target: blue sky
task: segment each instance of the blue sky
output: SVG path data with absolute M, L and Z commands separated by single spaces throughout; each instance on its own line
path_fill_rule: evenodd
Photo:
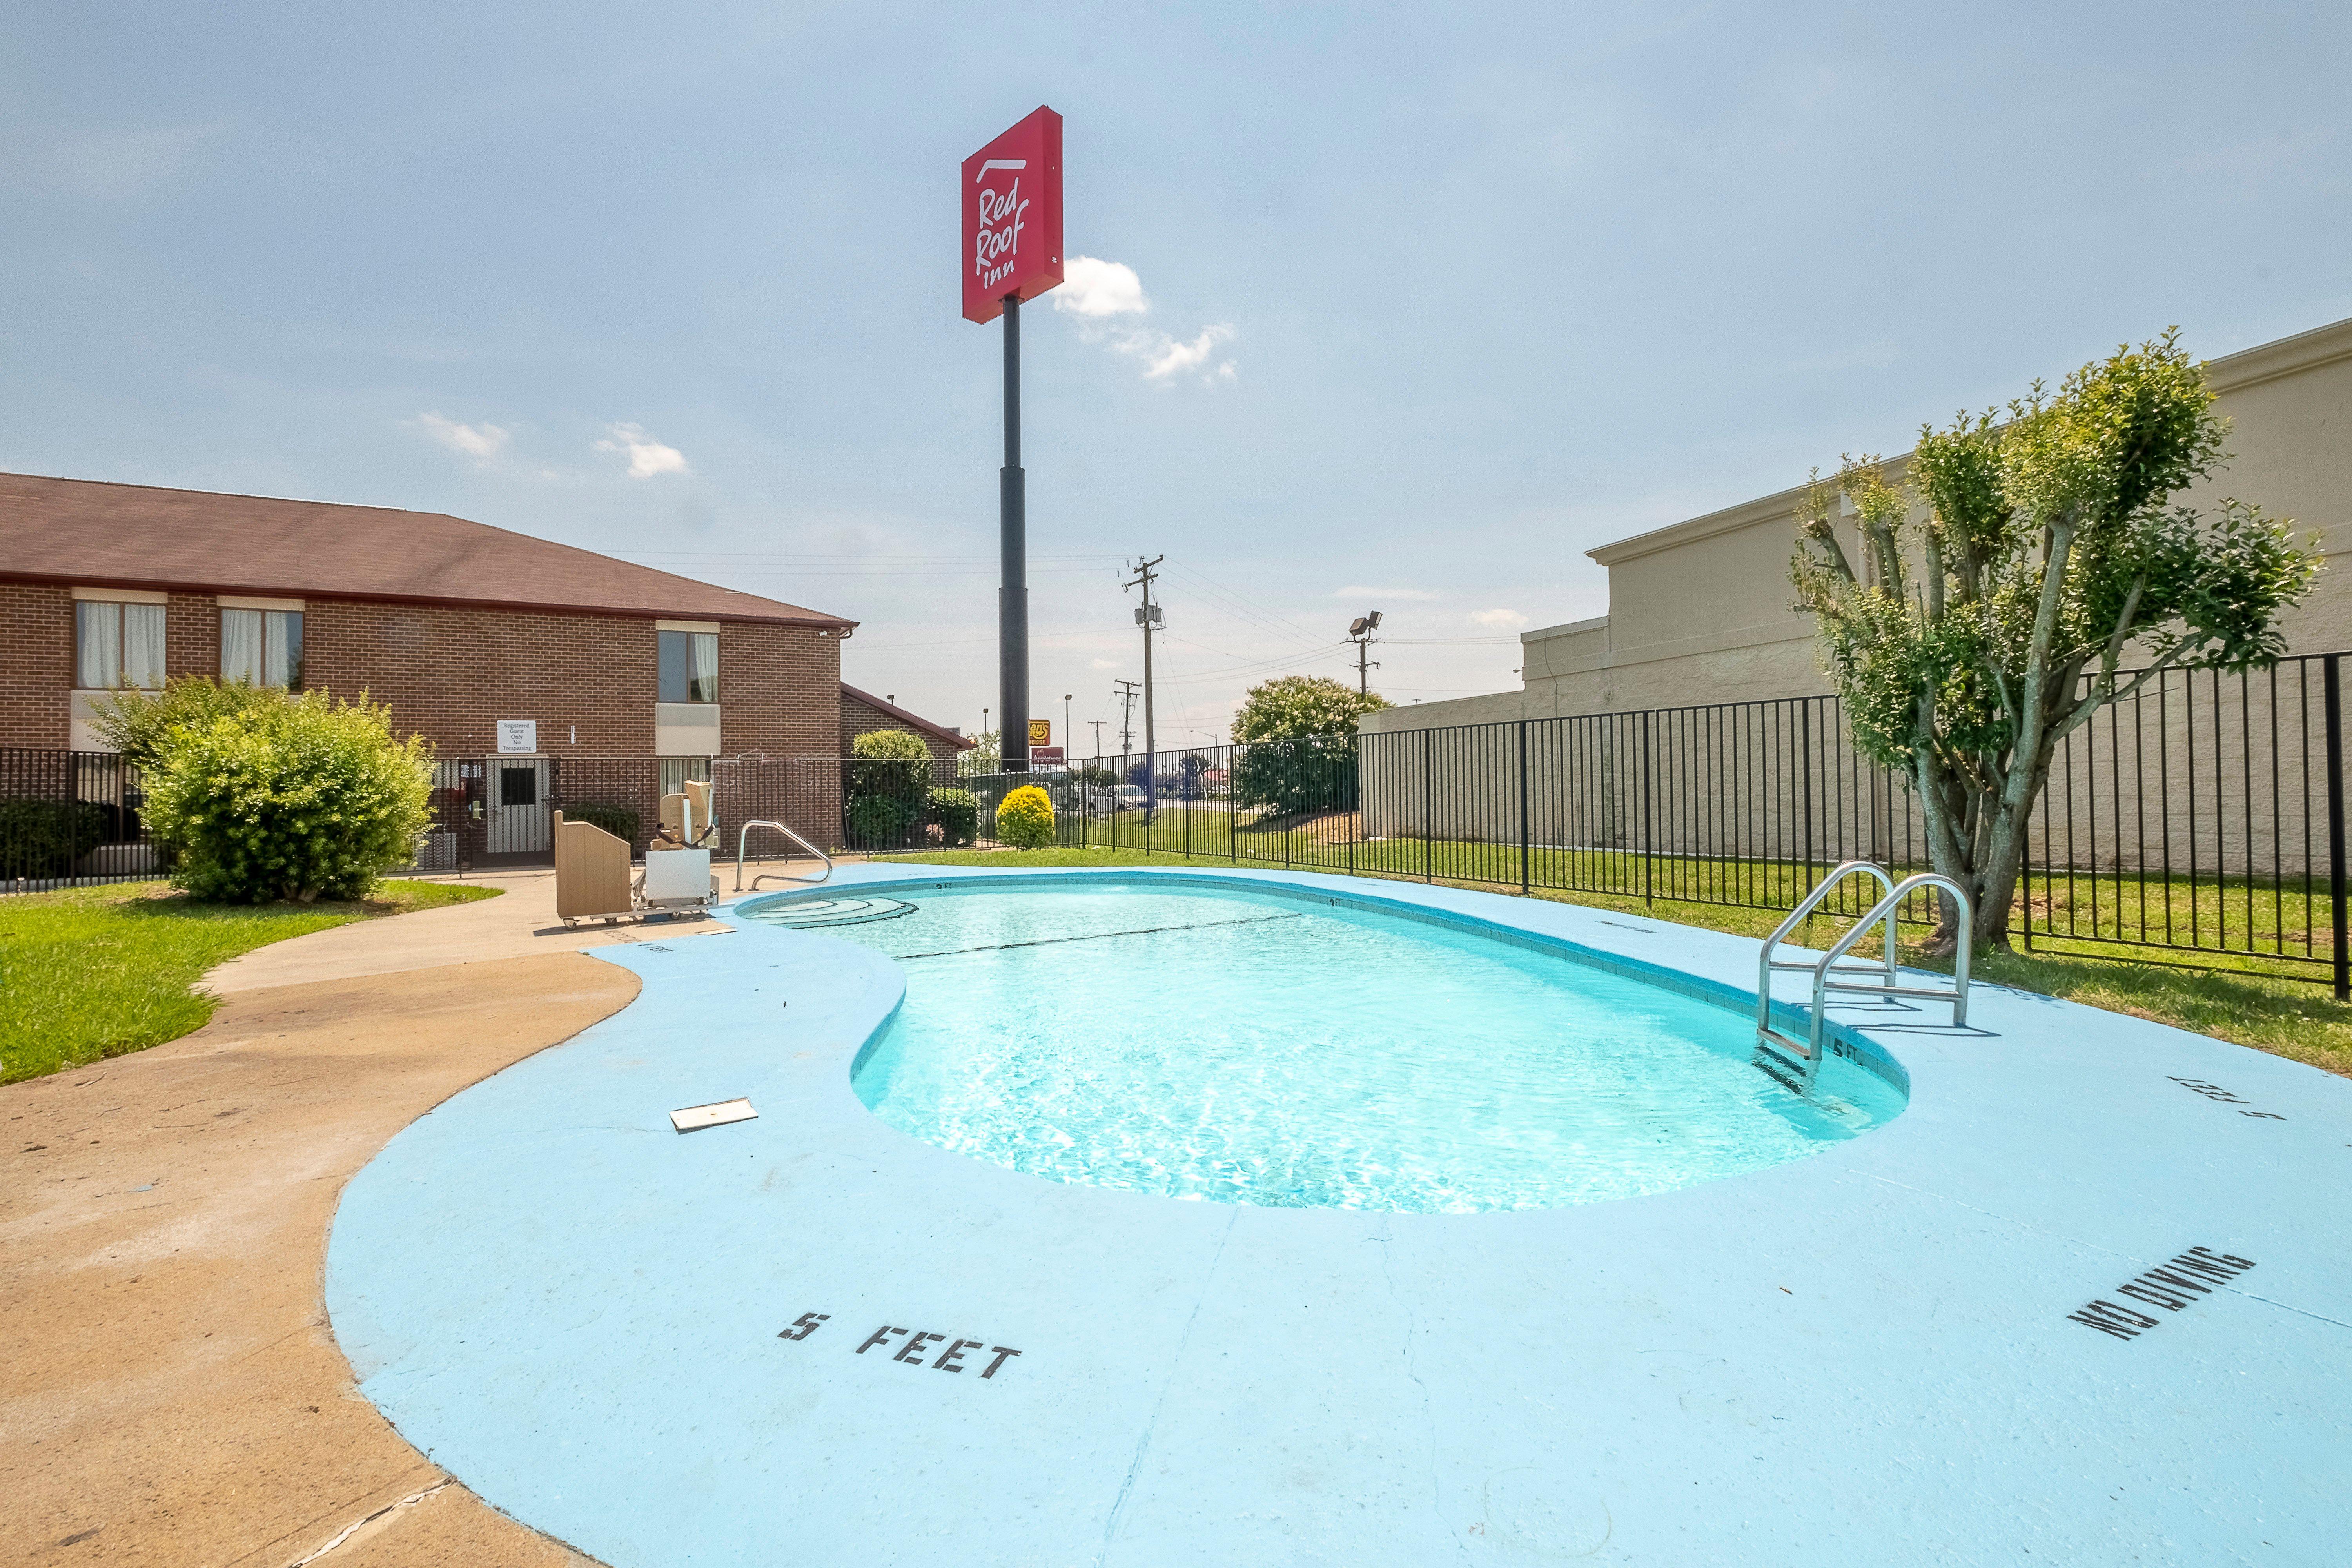
M 1917 426 L 2176 322 L 2210 356 L 2352 315 L 2352 8 L 2158 5 L 1949 8 L 1297 7 L 939 7 L 16 6 L 1 23 L 0 468 L 446 510 L 859 618 L 847 679 L 967 729 L 993 700 L 999 335 L 959 317 L 958 162 L 1041 101 L 1066 116 L 1068 252 L 1130 269 L 1149 310 L 1090 317 L 1038 301 L 1024 322 L 1036 711 L 1115 719 L 1111 681 L 1141 674 L 1122 561 L 1167 554 L 1161 743 L 1223 734 L 1241 690 L 1268 671 L 1343 672 L 1348 618 L 1385 611 L 1379 685 L 1402 702 L 1515 686 L 1516 630 L 1601 613 L 1606 580 L 1585 549 L 1790 484 L 1844 450 L 1902 450 Z

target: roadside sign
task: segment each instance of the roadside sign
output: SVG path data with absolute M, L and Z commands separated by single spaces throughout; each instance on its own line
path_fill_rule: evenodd
M 1001 315 L 1008 294 L 1026 302 L 1064 281 L 1062 177 L 1062 117 L 1042 106 L 963 162 L 959 189 L 963 316 L 982 324 Z
M 1064 760 L 1064 750 L 1061 746 L 1045 745 L 1033 745 L 1029 754 L 1032 762 L 1060 762 Z
M 1027 738 L 1032 748 L 1050 744 L 1052 738 L 1050 719 L 1031 719 L 1027 724 Z

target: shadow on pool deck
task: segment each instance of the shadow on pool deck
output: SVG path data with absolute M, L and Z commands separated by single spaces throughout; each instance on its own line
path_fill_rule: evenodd
M 589 1561 L 487 1507 L 405 1442 L 360 1393 L 329 1329 L 320 1283 L 329 1227 L 345 1183 L 393 1134 L 454 1092 L 623 1008 L 639 991 L 635 975 L 573 951 L 234 992 L 206 1028 L 142 1053 L 0 1089 L 0 1341 L 11 1347 L 0 1384 L 0 1558 L 30 1563 L 350 1565 L 372 1563 L 561 1564 Z

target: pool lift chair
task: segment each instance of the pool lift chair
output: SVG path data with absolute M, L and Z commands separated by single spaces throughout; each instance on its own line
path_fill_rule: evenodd
M 661 820 L 640 873 L 631 881 L 628 842 L 589 823 L 565 820 L 560 812 L 553 815 L 558 913 L 567 926 L 598 919 L 611 924 L 622 919 L 708 908 L 719 900 L 719 884 L 710 867 L 710 842 L 716 831 L 711 816 L 711 784 L 687 780 L 680 792 L 663 796 Z
M 1969 977 L 1972 905 L 1967 892 L 1950 879 L 1933 873 L 1918 873 L 1897 884 L 1884 868 L 1864 859 L 1841 863 L 1805 897 L 1765 942 L 1759 955 L 1756 1064 L 1801 1095 L 1811 1094 L 1828 1046 L 1825 1017 L 1829 992 L 1951 1002 L 1955 1028 L 1966 1025 Z M 1950 893 L 1960 913 L 1954 988 L 1912 986 L 1902 984 L 1896 949 L 1896 912 L 1906 896 L 1931 886 Z M 1859 875 L 1872 877 L 1885 890 L 1882 897 L 1819 959 L 1779 960 L 1772 956 L 1783 941 L 1848 878 Z M 1809 1031 L 1803 1041 L 1775 1028 L 1772 1024 L 1770 984 L 1774 970 L 1811 971 L 1813 982 Z M 1883 963 L 1839 963 L 1875 925 L 1883 926 Z M 1832 980 L 1832 975 L 1877 976 L 1869 980 Z

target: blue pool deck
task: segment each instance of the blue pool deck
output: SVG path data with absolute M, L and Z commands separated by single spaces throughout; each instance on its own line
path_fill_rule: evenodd
M 1655 1195 L 1537 1212 L 1450 1215 L 1228 1206 L 1041 1181 L 915 1141 L 871 1116 L 850 1088 L 850 1064 L 905 994 L 892 960 L 836 937 L 737 921 L 732 933 L 593 950 L 643 976 L 639 999 L 607 1021 L 458 1095 L 404 1131 L 347 1188 L 329 1247 L 327 1302 L 362 1388 L 409 1440 L 494 1506 L 611 1564 L 2345 1564 L 2352 1552 L 2352 1083 L 2280 1058 L 2062 1001 L 1979 985 L 1964 1031 L 1938 1006 L 1835 1010 L 1909 1074 L 1910 1108 L 1882 1129 L 1790 1164 Z M 1170 870 L 1120 875 L 1245 879 L 1512 927 L 1701 988 L 1753 995 L 1756 943 L 1639 917 L 1477 892 L 1317 875 Z M 827 891 L 991 875 L 940 866 L 845 867 Z M 680 1136 L 669 1110 L 741 1096 L 758 1119 Z

